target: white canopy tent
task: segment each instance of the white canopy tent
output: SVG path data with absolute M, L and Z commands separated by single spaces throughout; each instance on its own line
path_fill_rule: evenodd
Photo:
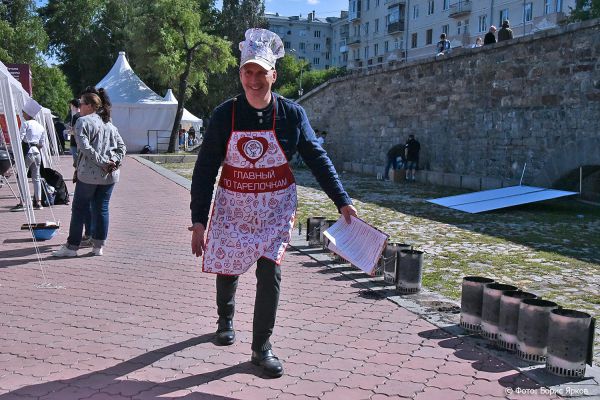
M 104 88 L 107 92 L 112 103 L 112 117 L 113 123 L 118 129 L 127 147 L 129 152 L 139 152 L 146 145 L 156 148 L 158 144 L 158 137 L 169 136 L 173 125 L 176 111 L 176 104 L 161 97 L 146 85 L 133 71 L 126 58 L 125 52 L 120 52 L 116 62 L 108 73 L 95 87 Z
M 182 114 L 181 124 L 184 128 L 188 128 L 191 126 L 193 126 L 197 133 L 203 125 L 202 119 L 197 117 L 184 108 L 183 115 Z M 172 103 L 177 104 L 178 102 L 171 89 L 169 89 L 164 97 L 164 100 Z

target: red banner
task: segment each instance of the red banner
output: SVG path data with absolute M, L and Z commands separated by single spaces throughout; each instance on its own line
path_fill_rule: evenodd
M 236 192 L 245 193 L 261 193 L 278 191 L 286 188 L 295 182 L 289 166 L 285 164 L 276 167 L 251 169 L 247 168 L 238 168 L 225 164 L 222 171 L 219 185 L 225 189 Z
M 10 64 L 5 64 L 10 74 L 16 79 L 20 82 L 24 89 L 28 92 L 29 96 L 32 96 L 32 75 L 30 67 L 28 64 L 12 64 L 8 63 Z

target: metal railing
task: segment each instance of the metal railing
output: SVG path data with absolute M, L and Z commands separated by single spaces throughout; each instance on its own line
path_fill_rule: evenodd
M 468 0 L 466 1 L 460 1 L 456 3 L 450 5 L 449 10 L 449 15 L 450 17 L 454 17 L 462 15 L 468 13 L 470 13 L 472 8 L 472 2 Z

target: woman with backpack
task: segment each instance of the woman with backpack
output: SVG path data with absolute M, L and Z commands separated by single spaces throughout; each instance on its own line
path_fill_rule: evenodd
M 80 98 L 80 110 L 81 118 L 77 121 L 75 138 L 78 148 L 77 171 L 77 180 L 72 209 L 72 214 L 67 242 L 58 250 L 51 254 L 56 257 L 75 257 L 81 244 L 84 224 L 91 211 L 93 254 L 99 256 L 103 255 L 103 248 L 108 235 L 109 213 L 109 203 L 114 186 L 119 181 L 119 167 L 125 155 L 126 147 L 117 129 L 110 121 L 111 104 L 106 92 L 102 89 L 89 88 Z

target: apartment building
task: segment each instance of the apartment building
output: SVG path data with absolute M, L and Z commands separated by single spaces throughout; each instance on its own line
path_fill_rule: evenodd
M 570 7 L 575 7 L 575 0 L 349 0 L 350 37 L 348 41 L 350 54 L 348 68 L 360 68 L 396 60 L 408 60 L 430 56 L 436 54 L 436 45 L 442 33 L 446 34 L 453 48 L 472 46 L 478 37 L 483 37 L 491 25 L 501 26 L 503 20 L 509 19 L 515 37 L 554 27 L 570 13 Z
M 349 0 L 348 12 L 342 11 L 339 17 L 317 18 L 314 12 L 304 19 L 299 16 L 285 17 L 274 14 L 266 14 L 271 30 L 279 34 L 284 42 L 287 52 L 310 62 L 313 69 L 326 69 L 332 66 L 354 69 L 396 61 L 404 61 L 436 55 L 436 46 L 441 34 L 445 33 L 450 41 L 452 48 L 472 46 L 478 37 L 483 37 L 492 24 L 500 28 L 502 21 L 508 19 L 515 37 L 554 27 L 567 17 L 576 0 Z
M 326 18 L 317 18 L 313 11 L 305 18 L 298 16 L 280 16 L 278 13 L 274 14 L 267 13 L 265 16 L 269 24 L 269 29 L 279 35 L 284 43 L 286 53 L 293 55 L 298 59 L 308 61 L 313 69 L 327 69 L 334 65 L 334 50 L 337 54 L 337 47 L 333 45 L 333 25 L 340 21 L 341 18 L 330 17 Z

